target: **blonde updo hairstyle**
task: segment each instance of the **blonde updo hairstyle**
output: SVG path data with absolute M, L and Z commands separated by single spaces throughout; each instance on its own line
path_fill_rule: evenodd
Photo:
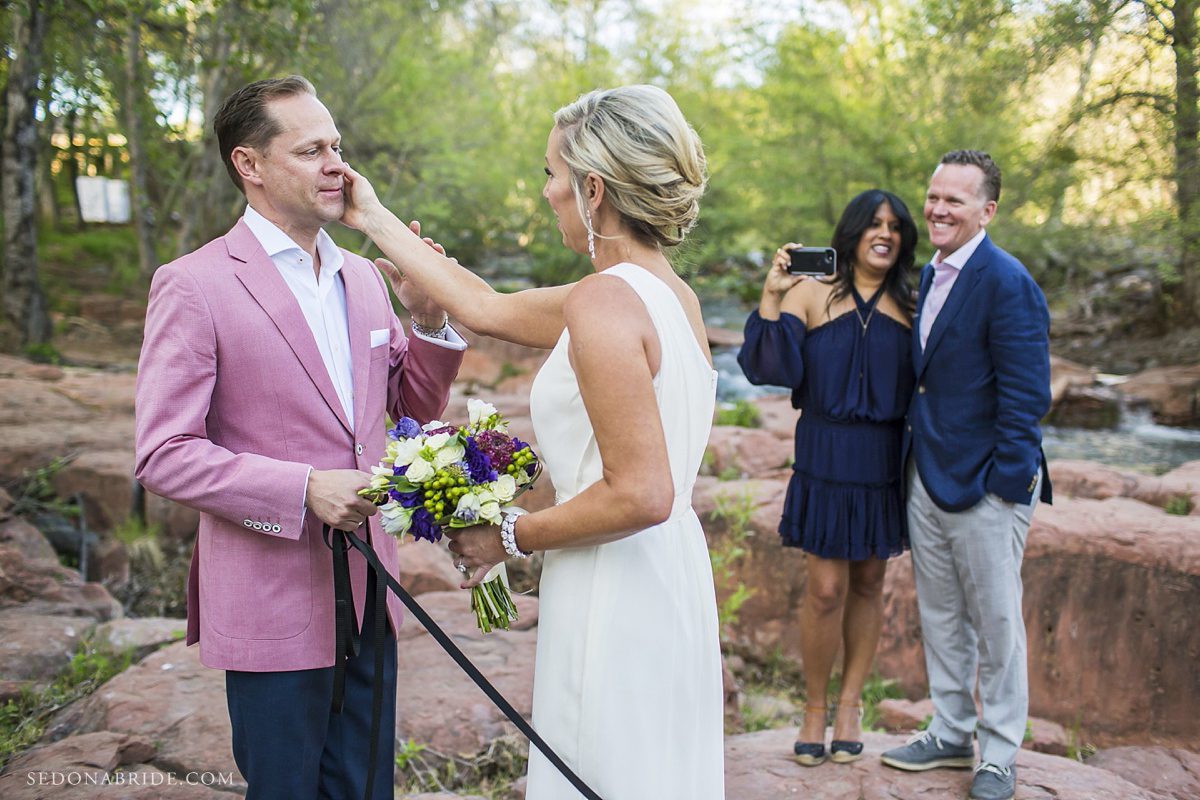
M 700 199 L 706 187 L 706 161 L 701 143 L 671 96 L 660 88 L 648 85 L 634 85 L 589 92 L 556 112 L 554 119 L 561 136 L 561 154 L 570 169 L 569 177 L 581 217 L 590 233 L 601 236 L 592 229 L 585 201 L 584 180 L 590 172 L 603 179 L 607 199 L 636 237 L 646 244 L 670 247 L 681 243 L 698 219 Z

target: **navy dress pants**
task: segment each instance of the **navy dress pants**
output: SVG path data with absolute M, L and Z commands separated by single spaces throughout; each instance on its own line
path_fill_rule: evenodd
M 343 712 L 331 713 L 333 668 L 280 672 L 252 672 L 226 671 L 226 687 L 235 762 L 248 784 L 247 800 L 362 800 L 365 791 L 370 742 L 374 656 L 372 625 L 375 611 L 372 597 L 368 594 L 359 656 L 347 660 Z M 380 740 L 372 800 L 392 800 L 394 793 L 395 718 L 397 666 L 395 637 L 389 627 L 385 647 Z

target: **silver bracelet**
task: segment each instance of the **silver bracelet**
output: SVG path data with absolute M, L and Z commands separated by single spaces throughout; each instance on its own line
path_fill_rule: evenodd
M 515 537 L 515 520 L 524 512 L 520 510 L 505 509 L 501 514 L 500 534 L 503 547 L 510 558 L 527 558 L 530 554 L 519 549 Z
M 448 315 L 444 311 L 443 320 L 440 326 L 436 328 L 431 328 L 420 325 L 414 319 L 410 320 L 410 326 L 414 334 L 418 334 L 430 338 L 442 340 L 448 340 Z

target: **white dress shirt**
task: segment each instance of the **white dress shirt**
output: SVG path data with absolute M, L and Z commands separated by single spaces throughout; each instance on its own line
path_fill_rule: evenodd
M 306 320 L 351 428 L 354 424 L 354 402 L 351 358 L 345 289 L 340 272 L 344 262 L 343 254 L 325 231 L 318 231 L 316 247 L 320 260 L 319 274 L 315 273 L 309 255 L 287 235 L 248 204 L 243 219 L 270 258 L 294 296 Z M 447 339 L 428 337 L 414 331 L 414 335 L 437 346 L 455 350 L 465 350 L 466 342 L 451 327 L 446 326 Z
M 925 348 L 928 337 L 935 321 L 961 271 L 986 235 L 986 230 L 982 229 L 959 249 L 943 258 L 940 250 L 936 252 L 931 262 L 935 270 L 935 276 L 921 310 L 919 329 L 921 348 Z

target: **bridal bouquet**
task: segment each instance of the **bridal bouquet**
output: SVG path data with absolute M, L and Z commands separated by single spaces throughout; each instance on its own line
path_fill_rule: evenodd
M 435 420 L 423 426 L 411 418 L 402 417 L 388 433 L 387 451 L 379 466 L 372 467 L 373 479 L 359 494 L 379 506 L 383 530 L 398 538 L 409 532 L 416 539 L 440 542 L 446 527 L 458 528 L 483 523 L 499 524 L 501 509 L 533 484 L 541 472 L 541 463 L 528 444 L 507 433 L 507 423 L 492 404 L 475 399 L 468 399 L 468 423 L 462 427 Z M 495 566 L 472 591 L 472 605 L 480 630 L 487 633 L 496 627 L 507 629 L 518 614 L 509 594 L 503 562 Z

